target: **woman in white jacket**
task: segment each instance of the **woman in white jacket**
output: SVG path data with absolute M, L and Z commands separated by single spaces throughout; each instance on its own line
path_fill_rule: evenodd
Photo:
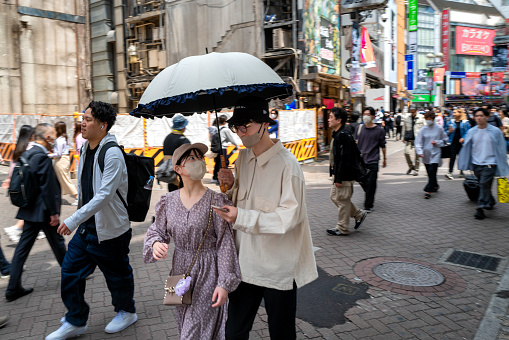
M 424 199 L 429 199 L 431 196 L 431 192 L 435 192 L 438 191 L 439 187 L 437 180 L 437 173 L 438 167 L 442 164 L 441 153 L 441 147 L 447 143 L 448 137 L 443 128 L 443 127 L 435 123 L 435 114 L 431 111 L 427 111 L 424 116 L 426 123 L 424 127 L 419 130 L 415 142 L 416 153 L 421 157 L 425 165 L 428 176 L 428 182 L 424 189 L 425 193 Z
M 54 159 L 54 167 L 61 189 L 62 195 L 68 194 L 74 196 L 75 202 L 71 204 L 77 207 L 78 199 L 78 193 L 76 187 L 71 181 L 69 170 L 70 166 L 69 150 L 69 146 L 65 122 L 61 121 L 55 123 L 55 129 L 57 134 L 57 138 L 53 149 L 53 153 L 48 156 Z

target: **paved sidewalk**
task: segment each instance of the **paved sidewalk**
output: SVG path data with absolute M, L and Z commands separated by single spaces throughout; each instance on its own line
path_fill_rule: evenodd
M 352 221 L 350 237 L 328 236 L 325 230 L 336 224 L 336 210 L 329 198 L 330 183 L 327 161 L 303 165 L 306 177 L 308 208 L 316 257 L 324 287 L 332 283 L 332 289 L 303 289 L 299 291 L 298 339 L 474 339 L 479 328 L 476 339 L 509 339 L 509 318 L 506 313 L 509 294 L 509 272 L 504 268 L 495 273 L 446 264 L 440 260 L 448 250 L 452 249 L 507 258 L 509 238 L 508 227 L 509 205 L 498 204 L 494 210 L 486 212 L 489 217 L 481 222 L 474 219 L 475 204 L 469 201 L 464 192 L 461 179 L 448 180 L 444 178 L 446 162 L 439 170 L 440 191 L 428 200 L 423 199 L 423 188 L 427 180 L 423 165 L 418 177 L 405 175 L 406 165 L 403 154 L 403 143 L 390 140 L 388 144 L 388 167 L 380 170 L 374 213 L 369 214 L 364 225 L 354 232 Z M 135 297 L 139 319 L 135 325 L 118 334 L 108 335 L 103 329 L 114 315 L 110 296 L 102 274 L 98 269 L 87 282 L 86 298 L 91 308 L 88 331 L 79 339 L 178 339 L 172 308 L 162 306 L 163 282 L 170 268 L 170 260 L 148 265 L 144 264 L 141 255 L 144 235 L 151 221 L 151 211 L 145 223 L 133 223 L 133 236 L 130 256 L 135 276 Z M 9 304 L 0 297 L 0 316 L 5 314 L 11 317 L 10 324 L 0 330 L 0 339 L 40 339 L 59 327 L 59 320 L 66 312 L 60 297 L 60 269 L 46 240 L 38 240 L 29 256 L 23 278 L 23 286 L 35 288 L 32 294 Z M 435 287 L 404 287 L 375 277 L 372 270 L 376 265 L 387 261 L 408 262 L 428 267 L 443 274 L 446 281 Z M 14 247 L 2 230 L 13 224 L 16 211 L 0 188 L 0 231 L 2 247 L 8 260 L 12 258 Z M 265 309 L 261 306 L 250 339 L 269 339 Z M 362 207 L 363 190 L 356 184 L 353 201 Z M 69 216 L 75 208 L 70 205 L 73 200 L 68 196 L 68 204 L 63 206 L 63 217 Z M 152 205 L 166 190 L 155 188 Z M 0 282 L 0 294 L 4 294 L 8 281 L 3 278 Z M 6 171 L 7 167 L 0 167 L 0 180 Z

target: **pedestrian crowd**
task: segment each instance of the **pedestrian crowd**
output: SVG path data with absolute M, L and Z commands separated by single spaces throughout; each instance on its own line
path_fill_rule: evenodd
M 169 304 L 175 305 L 175 317 L 181 339 L 247 339 L 262 299 L 268 315 L 268 328 L 271 339 L 296 339 L 297 289 L 317 279 L 317 272 L 306 205 L 305 177 L 297 160 L 278 138 L 278 111 L 269 109 L 267 100 L 249 95 L 238 101 L 231 117 L 221 114 L 210 128 L 211 148 L 201 143 L 193 143 L 184 135 L 188 121 L 183 115 L 174 115 L 171 133 L 165 138 L 163 150 L 167 173 L 159 178 L 168 183 L 168 192 L 156 203 L 154 219 L 145 236 L 142 256 L 146 264 L 173 258 L 168 278 L 179 276 L 178 283 L 164 287 Z M 108 145 L 118 143 L 111 131 L 118 114 L 110 104 L 92 101 L 84 112 L 82 122 L 75 125 L 72 141 L 77 151 L 77 187 L 70 181 L 70 141 L 64 122 L 21 126 L 8 177 L 1 186 L 9 192 L 24 164 L 28 166 L 34 179 L 30 202 L 20 207 L 16 216 L 20 223 L 4 230 L 17 245 L 11 264 L 6 260 L 0 248 L 0 270 L 3 277 L 10 277 L 5 297 L 9 303 L 33 292 L 22 285 L 23 268 L 36 239 L 46 237 L 61 268 L 61 299 L 67 310 L 59 328 L 46 336 L 47 340 L 73 338 L 86 332 L 91 307 L 85 302 L 86 280 L 98 266 L 104 277 L 110 294 L 115 315 L 104 329 L 106 333 L 118 333 L 137 322 L 133 271 L 129 259 L 132 231 L 126 203 L 130 184 L 123 150 Z M 507 111 L 486 107 L 435 109 L 420 112 L 411 107 L 408 113 L 399 110 L 395 114 L 370 107 L 349 114 L 342 108 L 331 108 L 327 122 L 332 131 L 329 157 L 331 182 L 330 197 L 338 212 L 338 223 L 325 231 L 332 236 L 349 236 L 351 218 L 356 231 L 364 224 L 369 214 L 374 212 L 379 169 L 387 166 L 386 140 L 403 141 L 408 175 L 418 176 L 421 161 L 426 169 L 428 181 L 424 188 L 424 199 L 430 199 L 440 188 L 437 173 L 445 158 L 449 158 L 447 179 L 453 179 L 455 163 L 462 177 L 467 169 L 475 174 L 479 190 L 474 218 L 485 219 L 485 210 L 492 210 L 497 202 L 491 193 L 494 177 L 509 175 L 507 160 L 509 133 Z M 203 182 L 206 171 L 205 156 L 216 160 L 212 182 L 218 184 L 224 193 L 208 189 Z M 60 219 L 62 198 L 69 194 L 77 210 L 69 217 Z M 233 169 L 228 169 L 227 144 L 238 150 L 238 137 L 245 148 L 239 150 Z M 351 201 L 356 181 L 364 192 L 363 206 L 359 207 Z M 7 318 L 0 316 L 0 328 L 7 324 Z M 64 237 L 73 234 L 66 248 Z M 173 253 L 169 254 L 170 241 L 175 245 Z

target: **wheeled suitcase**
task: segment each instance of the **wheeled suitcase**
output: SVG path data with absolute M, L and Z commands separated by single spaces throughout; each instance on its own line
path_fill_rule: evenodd
M 480 190 L 479 185 L 479 183 L 475 175 L 471 174 L 465 176 L 465 180 L 463 181 L 463 185 L 468 197 L 471 201 L 477 202 L 479 195 Z

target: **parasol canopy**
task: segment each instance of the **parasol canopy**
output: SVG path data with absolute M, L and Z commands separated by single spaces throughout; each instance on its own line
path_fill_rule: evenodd
M 188 115 L 198 112 L 210 111 L 233 106 L 239 98 L 250 95 L 258 96 L 267 100 L 287 97 L 292 94 L 292 86 L 284 82 L 269 66 L 259 59 L 249 54 L 237 52 L 214 53 L 184 58 L 179 62 L 166 68 L 153 79 L 145 91 L 137 107 L 130 114 L 137 117 L 151 118 L 164 116 L 171 117 L 177 113 Z

